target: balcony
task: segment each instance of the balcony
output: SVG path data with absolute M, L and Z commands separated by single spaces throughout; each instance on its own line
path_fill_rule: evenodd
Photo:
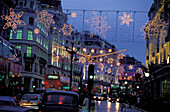
M 36 55 L 34 54 L 32 54 L 24 53 L 24 58 L 23 56 L 24 60 L 30 60 L 34 61 L 36 59 Z

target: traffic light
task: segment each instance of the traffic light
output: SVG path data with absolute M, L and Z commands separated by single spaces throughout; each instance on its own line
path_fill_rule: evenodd
M 94 65 L 90 64 L 88 70 L 88 90 L 91 90 L 94 82 Z

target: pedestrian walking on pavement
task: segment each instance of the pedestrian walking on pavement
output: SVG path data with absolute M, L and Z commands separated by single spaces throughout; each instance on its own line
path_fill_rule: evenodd
M 82 112 L 88 112 L 89 104 L 89 102 L 88 95 L 85 95 L 85 97 L 83 101 L 82 108 Z

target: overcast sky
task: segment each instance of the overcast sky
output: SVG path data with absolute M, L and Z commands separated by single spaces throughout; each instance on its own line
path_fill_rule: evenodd
M 60 0 L 62 1 L 62 5 L 63 9 L 71 9 L 88 10 L 115 10 L 122 11 L 126 10 L 137 11 L 146 11 L 148 12 L 153 2 L 153 0 Z M 143 40 L 144 41 L 140 43 L 136 42 L 114 42 L 110 43 L 113 44 L 117 47 L 115 48 L 123 49 L 127 49 L 127 55 L 128 53 L 131 57 L 132 56 L 143 63 L 144 65 L 145 63 L 145 53 L 146 49 L 145 45 L 145 41 Z M 148 20 L 148 17 L 145 17 L 146 20 Z M 146 14 L 147 16 L 147 13 Z M 142 19 L 143 21 L 143 18 Z

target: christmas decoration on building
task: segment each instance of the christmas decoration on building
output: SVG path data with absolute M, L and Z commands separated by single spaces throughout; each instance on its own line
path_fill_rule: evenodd
M 54 56 L 53 58 L 53 62 L 58 62 L 59 58 L 59 56 Z
M 128 67 L 130 71 L 131 70 L 134 68 L 133 65 L 129 65 Z
M 156 38 L 160 37 L 160 38 L 168 36 L 167 35 L 167 31 L 169 23 L 162 19 L 159 18 L 161 18 L 159 15 L 157 19 L 155 19 L 151 20 L 147 22 L 147 23 L 143 29 L 141 27 L 141 32 L 143 30 L 145 32 L 148 39 L 152 38 Z
M 105 38 L 106 38 L 106 34 L 107 30 L 111 28 L 111 26 L 109 26 L 105 20 L 106 20 L 106 17 L 98 16 L 97 15 L 93 10 L 93 17 L 92 17 L 89 19 L 84 21 L 90 24 L 91 30 L 92 32 L 91 33 L 92 35 L 95 34 L 103 36 Z
M 143 74 L 143 70 L 140 68 L 139 67 L 136 71 L 136 73 Z
M 129 27 L 130 26 L 130 22 L 133 22 L 135 20 L 131 19 L 132 14 L 131 12 L 128 16 L 125 11 L 123 14 L 123 16 L 119 16 L 120 19 L 122 20 L 121 25 L 125 24 Z
M 39 34 L 40 30 L 37 28 L 35 28 L 34 31 L 35 34 Z
M 124 66 L 119 66 L 118 68 L 119 74 L 124 74 L 125 71 Z
M 79 57 L 79 61 L 82 63 L 86 63 L 86 59 L 83 57 Z
M 109 68 L 107 71 L 107 73 L 111 74 L 109 73 L 111 73 L 111 69 Z
M 114 62 L 114 59 L 113 58 L 109 58 L 107 61 L 108 64 L 110 64 Z
M 116 57 L 119 59 L 123 59 L 124 55 L 125 54 L 120 53 L 122 54 L 120 54 Z
M 62 30 L 63 34 L 64 35 L 69 36 L 67 35 L 71 35 L 71 33 L 75 30 L 73 29 L 71 24 L 64 24 L 64 25 L 61 30 Z
M 7 15 L 3 15 L 0 17 L 8 22 L 4 24 L 6 25 L 3 26 L 3 29 L 8 29 L 6 28 L 12 27 L 12 28 L 15 34 L 17 31 L 17 27 L 18 25 L 22 25 L 22 26 L 26 25 L 26 23 L 20 19 L 24 13 L 23 11 L 22 11 L 17 14 L 16 15 L 13 8 L 9 8 L 11 9 L 8 11 L 10 11 L 9 16 Z
M 37 19 L 36 17 L 35 22 L 44 24 L 46 28 L 49 28 L 50 26 L 50 24 L 55 24 L 55 21 L 53 19 L 53 14 L 50 14 L 45 10 L 41 11 L 42 12 L 38 11 L 35 11 L 35 12 L 37 16 Z

